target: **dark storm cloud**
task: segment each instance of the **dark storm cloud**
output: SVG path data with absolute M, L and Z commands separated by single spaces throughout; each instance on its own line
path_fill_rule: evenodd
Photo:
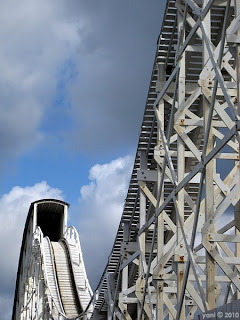
M 21 1 L 11 0 L 2 3 L 0 17 L 4 27 L 0 31 L 0 38 L 3 45 L 0 54 L 0 96 L 1 100 L 0 107 L 1 117 L 0 144 L 3 155 L 17 156 L 33 146 L 43 139 L 46 144 L 43 122 L 53 105 L 54 98 L 71 102 L 70 115 L 73 120 L 73 127 L 70 133 L 65 131 L 66 142 L 84 153 L 91 151 L 97 157 L 99 152 L 111 154 L 120 148 L 120 152 L 126 154 L 128 147 L 136 146 L 137 139 L 142 118 L 156 47 L 157 38 L 159 33 L 165 0 L 95 1 L 67 0 L 39 1 L 26 0 Z M 6 229 L 2 222 L 2 240 L 1 255 L 8 258 L 0 264 L 2 285 L 0 293 L 0 307 L 11 305 L 8 294 L 12 294 L 14 283 L 12 275 L 16 275 L 17 260 L 19 252 L 13 237 L 8 241 L 8 248 L 14 248 L 9 256 L 4 243 L 9 235 L 17 234 L 19 240 L 23 232 L 19 228 L 15 207 L 20 210 L 25 202 L 21 191 L 19 200 L 15 196 L 12 207 L 10 198 L 18 189 L 14 190 L 1 198 L 2 215 L 0 217 L 10 229 Z M 68 92 L 68 97 L 55 97 L 59 86 Z M 61 82 L 61 69 L 65 72 L 71 71 L 69 77 Z M 41 193 L 37 192 L 36 198 L 48 197 Z M 25 209 L 18 214 L 25 214 Z M 68 66 L 66 71 L 62 66 Z M 53 197 L 60 197 L 58 193 Z M 15 203 L 16 198 L 20 203 Z
M 1 119 L 0 145 L 4 150 L 4 154 L 14 156 L 21 154 L 45 138 L 44 125 L 48 120 L 47 114 L 53 106 L 53 101 L 67 101 L 59 112 L 64 119 L 65 114 L 62 110 L 66 108 L 70 119 L 73 118 L 73 125 L 69 133 L 68 128 L 61 128 L 65 135 L 67 144 L 78 150 L 92 150 L 92 153 L 102 151 L 110 154 L 120 148 L 125 153 L 128 147 L 136 144 L 144 108 L 156 47 L 156 42 L 160 28 L 165 0 L 139 1 L 135 0 L 127 1 L 82 1 L 78 0 L 43 2 L 25 0 L 21 2 L 10 0 L 3 5 L 0 15 L 4 27 L 0 32 L 0 38 L 4 45 L 0 54 L 0 65 L 2 72 L 0 77 Z M 71 72 L 67 79 L 60 79 L 69 68 Z M 12 15 L 7 14 L 12 7 L 16 8 Z
M 155 54 L 158 35 L 160 30 L 163 11 L 165 1 L 134 1 L 89 1 L 71 2 L 72 6 L 67 9 L 71 11 L 79 12 L 79 16 L 83 15 L 88 22 L 80 32 L 81 42 L 78 52 L 78 78 L 75 84 L 70 89 L 74 119 L 74 126 L 70 136 L 72 145 L 92 152 L 101 151 L 110 154 L 120 148 L 132 146 L 136 144 L 141 122 Z
M 50 2 L 46 0 L 38 1 L 23 0 L 23 1 L 10 0 L 2 3 L 0 15 L 0 19 L 4 27 L 0 31 L 0 40 L 2 44 L 0 55 L 0 111 L 1 115 L 0 122 L 0 146 L 2 151 L 1 160 L 18 156 L 37 144 L 44 138 L 44 134 L 40 129 L 44 116 L 52 107 L 52 103 L 56 96 L 56 90 L 60 78 L 59 71 L 68 59 L 74 59 L 74 53 L 79 45 L 80 41 L 79 31 L 84 22 L 66 18 L 64 8 L 65 0 L 60 1 L 54 0 Z

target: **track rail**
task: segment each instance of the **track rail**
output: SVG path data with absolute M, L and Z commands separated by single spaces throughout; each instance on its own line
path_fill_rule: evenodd
M 75 227 L 66 227 L 68 204 L 59 200 L 49 199 L 36 201 L 30 207 L 25 226 L 19 262 L 13 310 L 12 320 L 48 319 L 57 320 L 75 320 L 83 317 L 86 319 L 91 317 L 91 306 L 85 315 L 83 308 L 88 304 L 91 297 L 91 290 L 84 267 L 79 239 Z M 53 233 L 49 227 L 51 221 L 53 224 Z M 41 226 L 49 235 L 44 235 Z M 58 241 L 55 240 L 59 237 Z
M 56 272 L 59 290 L 62 302 L 63 308 L 65 313 L 68 318 L 73 318 L 78 316 L 82 311 L 78 296 L 74 277 L 69 254 L 68 249 L 64 242 L 60 240 L 59 242 L 52 242 L 51 244 L 53 248 L 55 265 Z
M 80 242 L 77 230 L 72 226 L 70 226 L 64 235 L 63 241 L 64 241 L 68 248 L 72 268 L 76 286 L 78 290 L 79 301 L 81 301 L 82 310 L 86 309 L 93 294 L 88 280 L 82 254 Z M 88 318 L 92 313 L 92 304 L 88 309 Z
M 79 318 L 106 319 L 160 319 L 191 319 L 210 310 L 240 298 L 240 165 L 239 161 L 240 119 L 240 2 L 235 0 L 167 0 L 161 31 L 158 40 L 156 53 L 134 166 L 119 228 L 105 269 L 91 300 Z M 44 298 L 47 291 L 40 279 L 44 278 L 39 257 L 42 238 L 35 237 L 36 217 L 28 216 L 21 252 L 14 305 L 13 320 L 19 320 L 15 315 L 21 314 L 22 319 L 32 320 L 36 300 L 38 304 L 36 317 L 44 319 L 54 310 L 51 305 L 47 309 Z M 43 214 L 51 206 L 53 221 L 66 221 L 63 211 L 58 209 L 60 203 L 56 201 L 50 204 L 39 203 L 39 209 L 45 230 L 48 231 Z M 79 248 L 79 259 L 73 254 L 73 271 L 77 264 L 81 266 L 81 251 Z M 79 288 L 84 289 L 80 277 L 76 276 L 75 282 Z M 44 293 L 38 296 L 35 284 L 39 286 Z M 76 250 L 80 242 L 68 242 L 70 248 L 73 243 Z M 64 256 L 64 273 L 69 268 Z M 84 290 L 89 294 L 88 282 Z M 55 216 L 55 212 L 59 213 L 61 218 Z M 78 274 L 84 274 L 84 267 Z M 35 244 L 37 238 L 40 247 Z M 56 237 L 58 232 L 51 235 Z M 64 251 L 62 245 L 60 251 Z
M 53 299 L 54 305 L 56 306 L 57 310 L 58 313 L 63 315 L 64 316 L 65 316 L 65 312 L 62 304 L 62 300 L 60 295 L 58 282 L 55 267 L 54 256 L 52 248 L 52 245 L 48 237 L 44 237 L 46 238 L 43 238 L 43 259 L 45 274 L 46 279 L 47 283 L 50 293 L 50 299 Z

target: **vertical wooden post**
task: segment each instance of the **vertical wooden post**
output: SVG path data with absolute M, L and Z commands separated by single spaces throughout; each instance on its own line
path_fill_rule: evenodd
M 35 232 L 37 224 L 37 205 L 35 202 L 33 209 L 33 232 Z
M 207 301 L 210 309 L 214 309 L 216 304 L 215 301 L 215 285 L 216 267 L 214 259 L 206 252 L 206 283 Z M 213 212 L 214 208 L 214 193 L 213 178 L 215 166 L 214 164 L 214 160 L 211 160 L 206 166 L 206 173 L 205 184 L 206 188 L 205 197 L 206 198 L 205 205 L 205 216 L 206 222 L 210 216 Z M 211 39 L 211 15 L 209 11 L 204 19 L 205 30 L 209 40 Z M 209 115 L 210 107 L 209 103 L 206 98 L 203 97 L 204 122 L 206 130 Z M 213 149 L 214 143 L 212 131 L 212 127 L 211 125 L 208 139 L 206 151 L 206 156 Z M 203 39 L 203 68 L 209 59 L 209 55 L 205 41 Z M 208 0 L 203 0 L 203 8 L 208 4 Z M 214 232 L 215 228 L 213 224 L 209 232 Z
M 127 265 L 122 271 L 122 291 L 124 291 L 128 289 L 128 282 L 129 266 Z M 123 241 L 125 242 L 129 241 L 129 224 L 128 222 L 124 222 L 123 231 Z M 127 311 L 127 304 L 123 304 Z M 123 262 L 124 262 L 128 259 L 124 258 L 123 257 Z
M 158 218 L 157 221 L 157 260 L 158 264 L 163 255 L 164 239 L 164 226 L 163 211 Z M 157 280 L 157 319 L 162 320 L 163 318 L 163 300 L 164 280 Z M 159 164 L 157 167 L 157 173 L 158 177 L 157 179 L 158 183 L 157 188 L 157 194 L 159 198 L 158 200 L 157 207 L 160 207 L 164 200 L 164 182 L 163 185 L 162 190 L 160 190 L 160 182 L 162 173 Z M 165 64 L 158 64 L 159 69 L 159 73 L 158 78 L 159 78 L 160 88 L 162 88 L 166 77 L 165 72 Z M 162 124 L 162 129 L 164 133 L 164 101 L 165 100 L 161 99 L 158 105 L 159 119 Z M 158 128 L 158 133 L 157 139 L 158 139 L 156 148 L 163 149 L 163 142 L 161 138 L 160 132 L 160 128 Z
M 238 42 L 236 45 L 236 59 L 237 77 L 237 99 L 238 115 L 240 115 L 240 46 Z M 240 14 L 240 5 L 239 0 L 235 0 L 235 17 L 239 16 Z M 237 35 L 240 36 L 240 31 L 238 28 Z
M 238 201 L 234 208 L 234 212 L 235 226 L 235 233 L 236 235 L 240 235 L 240 201 Z M 235 246 L 235 255 L 236 257 L 240 257 L 240 243 L 236 243 Z M 236 299 L 240 299 L 240 291 L 238 290 L 236 290 Z
M 178 183 L 184 179 L 185 171 L 185 145 L 182 139 L 178 135 L 177 146 L 177 153 L 178 157 L 177 162 L 177 175 Z M 183 52 L 180 62 L 180 69 L 178 81 L 178 108 L 185 100 L 185 62 L 186 64 L 185 57 L 185 52 Z M 184 258 L 180 261 L 178 256 L 177 269 L 177 298 L 179 299 L 181 294 L 184 276 Z M 179 215 L 181 220 L 184 224 L 184 187 L 178 194 L 178 201 Z M 177 218 L 177 243 L 183 247 L 183 243 L 179 244 L 182 238 L 182 233 L 179 221 Z M 183 28 L 183 18 L 182 14 L 178 11 L 178 31 L 180 35 Z M 182 310 L 180 316 L 180 320 L 185 320 L 185 306 L 183 305 Z M 185 38 L 185 31 L 183 37 L 183 42 Z M 184 113 L 181 118 L 185 118 Z M 185 304 L 185 300 L 184 299 L 182 303 Z
M 237 110 L 239 116 L 240 114 L 240 47 L 239 43 L 236 43 L 236 65 L 237 85 Z M 235 229 L 235 233 L 236 235 L 240 235 L 240 201 L 238 201 L 234 208 Z M 235 0 L 234 7 L 235 5 L 235 17 L 239 16 L 240 12 L 240 4 L 238 0 Z M 240 257 L 240 243 L 236 243 L 235 246 L 235 255 L 236 257 Z M 240 299 L 240 291 L 236 289 L 236 299 Z M 237 34 L 238 36 L 240 35 L 240 31 L 238 28 Z M 234 140 L 237 142 L 237 139 Z
M 141 228 L 146 222 L 146 197 L 142 190 L 140 190 L 140 211 L 139 224 L 139 228 Z M 140 170 L 146 170 L 147 168 L 147 156 L 146 151 L 141 151 L 140 154 Z M 139 238 L 139 242 L 142 249 L 142 255 L 145 256 L 145 239 L 146 237 L 145 232 L 141 234 Z M 139 277 L 143 276 L 144 267 L 141 261 L 141 256 L 139 259 Z M 140 316 L 141 304 L 138 304 L 138 319 L 140 320 L 139 318 Z M 144 318 L 144 316 L 141 317 Z

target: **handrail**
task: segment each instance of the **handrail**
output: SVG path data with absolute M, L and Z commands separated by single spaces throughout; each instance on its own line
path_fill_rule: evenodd
M 65 237 L 67 241 L 68 239 L 67 235 L 68 237 L 69 235 L 69 239 L 75 238 L 74 239 L 76 242 L 78 247 L 80 258 L 81 264 L 82 262 L 83 271 L 86 283 L 86 286 L 89 292 L 91 297 L 93 296 L 93 293 L 90 285 L 88 279 L 87 275 L 83 258 L 80 241 L 78 233 L 75 227 L 73 226 L 69 226 L 64 234 L 64 238 Z
M 53 254 L 51 246 L 50 240 L 48 237 L 44 237 L 42 231 L 40 227 L 38 226 L 37 226 L 35 231 L 34 234 L 36 236 L 36 240 L 39 241 L 40 247 L 43 257 L 43 261 L 45 261 L 45 251 L 43 243 L 43 239 L 45 238 L 47 241 L 50 248 L 51 254 L 51 259 L 54 267 L 53 256 Z M 59 309 L 57 304 L 56 303 L 51 291 L 51 286 L 50 286 L 46 272 L 46 268 L 45 270 L 45 277 L 44 277 L 47 283 L 47 287 L 49 291 L 49 294 L 51 298 L 51 300 L 56 308 L 58 312 L 58 315 L 62 316 L 62 317 L 67 320 L 71 320 L 73 319 L 68 319 L 66 315 L 64 314 L 64 310 L 62 313 Z M 60 299 L 60 304 L 63 309 L 61 299 L 58 291 L 58 295 Z M 55 266 L 53 269 L 55 278 L 56 280 Z
M 67 252 L 69 265 L 71 274 L 72 274 L 73 278 L 73 280 L 75 288 L 78 298 L 81 309 L 83 309 L 82 306 L 80 297 L 77 287 L 77 283 L 73 267 L 73 263 L 70 250 L 69 245 L 66 239 L 65 238 L 61 239 L 61 240 L 65 247 Z
M 87 306 L 83 312 L 83 313 L 79 315 L 79 319 L 80 317 L 81 319 L 88 313 L 92 313 L 92 310 L 89 310 L 89 309 L 92 304 L 93 307 L 93 293 L 87 277 L 86 271 L 82 254 L 81 246 L 79 236 L 77 231 L 75 227 L 73 226 L 69 226 L 65 232 L 64 234 L 64 238 L 66 239 L 68 245 L 68 241 L 74 239 L 77 245 L 80 258 L 80 261 L 82 265 L 82 269 L 84 274 L 85 281 L 85 285 L 87 290 L 90 295 L 90 300 Z M 71 255 L 70 253 L 70 257 L 71 259 Z M 72 259 L 71 262 L 72 264 Z
M 69 259 L 72 267 L 72 263 L 72 259 L 67 239 L 74 239 L 77 245 L 80 256 L 80 259 L 82 263 L 84 275 L 89 293 L 92 294 L 92 291 L 88 281 L 84 264 L 82 256 L 82 253 L 79 238 L 76 229 L 72 226 L 68 228 L 64 234 L 64 238 L 63 240 L 66 245 L 69 252 Z M 45 269 L 45 278 L 47 286 L 51 300 L 56 308 L 58 315 L 59 316 L 60 316 L 65 320 L 72 320 L 83 319 L 84 315 L 86 315 L 89 305 L 88 305 L 86 310 L 85 310 L 80 314 L 73 318 L 69 318 L 64 312 L 61 300 L 60 294 L 57 287 L 57 292 L 59 299 L 60 305 L 62 308 L 62 312 L 59 308 L 52 293 L 47 274 Z M 51 259 L 53 264 L 54 276 L 57 281 L 53 258 L 53 252 L 50 239 L 48 237 L 44 237 L 44 236 L 41 229 L 38 225 L 34 233 L 35 237 L 35 238 L 39 243 L 40 247 L 43 257 L 43 261 L 45 261 L 46 260 L 44 247 L 43 242 L 43 238 L 44 240 L 45 238 L 48 243 L 50 249 L 51 255 Z M 72 270 L 75 283 L 76 285 L 75 276 L 72 268 Z M 78 295 L 79 298 L 79 295 L 78 290 L 76 290 Z M 28 302 L 29 303 L 30 299 Z

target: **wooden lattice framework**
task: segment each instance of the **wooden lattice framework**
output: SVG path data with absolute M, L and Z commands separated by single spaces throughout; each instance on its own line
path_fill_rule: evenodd
M 234 0 L 168 0 L 157 47 L 157 52 L 152 75 L 134 167 L 121 221 L 111 254 L 92 301 L 94 305 L 93 319 L 192 319 L 198 314 L 240 298 L 240 221 L 239 136 L 240 124 L 239 119 L 240 93 L 239 89 L 240 63 L 240 1 Z

